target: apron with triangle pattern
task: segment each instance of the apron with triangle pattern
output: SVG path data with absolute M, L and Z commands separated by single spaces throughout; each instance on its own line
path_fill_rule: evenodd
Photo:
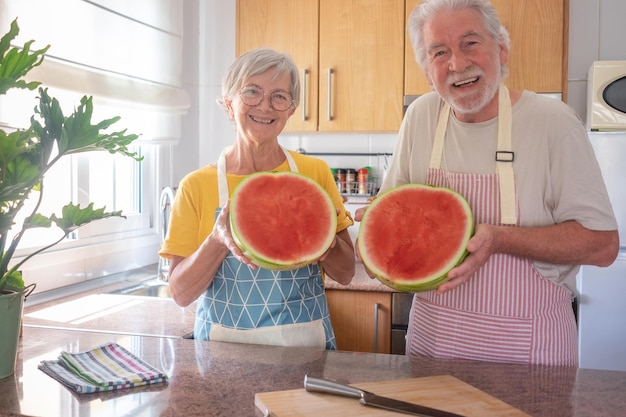
M 318 347 L 328 349 L 336 349 L 336 344 L 323 284 L 321 272 L 318 265 L 310 265 L 297 269 L 285 271 L 277 271 L 260 268 L 253 269 L 237 260 L 230 252 L 220 266 L 210 286 L 198 300 L 194 330 L 194 339 L 285 346 Z M 218 160 L 218 177 L 219 207 L 216 211 L 216 219 L 229 197 L 226 175 L 225 150 Z M 298 170 L 294 160 L 287 150 L 283 149 L 291 170 L 297 172 Z
M 459 358 L 485 361 L 577 366 L 577 330 L 572 308 L 570 291 L 542 277 L 530 260 L 503 254 L 494 254 L 487 262 L 469 281 L 455 289 L 439 295 L 432 291 L 415 294 L 411 311 L 406 350 L 408 354 L 445 358 Z M 468 174 L 451 172 L 440 169 L 444 140 L 451 108 L 446 102 L 440 113 L 426 182 L 431 185 L 448 187 L 458 192 L 467 199 L 474 215 L 475 224 L 483 223 L 513 227 L 519 226 L 520 220 L 517 208 L 512 162 L 511 141 L 512 112 L 508 89 L 501 85 L 499 95 L 498 143 L 496 155 L 496 174 Z

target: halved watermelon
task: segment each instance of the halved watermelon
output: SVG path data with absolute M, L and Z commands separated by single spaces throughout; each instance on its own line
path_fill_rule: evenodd
M 261 172 L 250 175 L 237 186 L 232 195 L 230 205 L 230 218 L 231 232 L 236 244 L 251 261 L 262 268 L 278 270 L 296 269 L 309 264 L 327 251 L 335 238 L 337 225 L 337 215 L 332 200 L 324 189 L 312 179 L 304 175 L 287 171 Z
M 466 246 L 474 231 L 472 212 L 466 200 L 459 194 L 451 189 L 420 184 L 405 184 L 391 189 L 378 196 L 365 212 L 358 232 L 358 247 L 361 259 L 367 268 L 384 284 L 399 291 L 416 292 L 431 290 L 446 281 L 448 272 L 463 261 L 467 255 Z

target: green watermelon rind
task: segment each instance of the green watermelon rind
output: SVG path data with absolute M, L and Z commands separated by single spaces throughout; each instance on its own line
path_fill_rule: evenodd
M 299 173 L 288 171 L 262 171 L 250 175 L 243 180 L 235 189 L 231 197 L 231 209 L 230 222 L 231 234 L 235 243 L 246 257 L 259 267 L 266 269 L 283 271 L 301 268 L 310 264 L 314 261 L 322 256 L 330 247 L 335 238 L 337 225 L 337 220 L 335 208 L 331 198 L 325 190 L 315 181 L 309 177 Z M 244 237 L 240 235 L 236 222 L 236 215 L 233 215 L 237 205 L 238 191 L 255 180 L 260 175 L 280 175 L 282 179 L 291 177 L 306 181 L 306 184 L 314 186 L 311 191 L 316 190 L 323 201 L 327 201 L 328 212 L 330 221 L 328 237 L 318 250 L 311 253 L 298 259 L 293 259 L 288 262 L 275 262 L 275 260 L 262 255 L 247 244 Z M 322 215 L 324 209 L 320 208 L 316 211 L 316 215 Z
M 472 212 L 468 203 L 464 197 L 454 190 L 444 187 L 437 187 L 424 184 L 404 184 L 388 190 L 379 195 L 371 204 L 364 214 L 359 231 L 359 236 L 358 241 L 359 251 L 362 261 L 375 278 L 385 285 L 398 291 L 405 292 L 421 292 L 433 290 L 448 280 L 447 275 L 450 270 L 462 263 L 469 254 L 466 248 L 467 243 L 474 233 L 474 225 Z M 415 282 L 408 282 L 405 280 L 395 280 L 394 277 L 389 277 L 381 270 L 373 266 L 369 259 L 362 236 L 366 231 L 362 224 L 367 224 L 368 218 L 368 213 L 387 196 L 400 192 L 408 187 L 415 188 L 426 188 L 430 190 L 437 190 L 446 192 L 451 194 L 462 204 L 468 217 L 468 226 L 463 241 L 463 247 L 458 249 L 458 255 L 455 261 L 450 263 L 435 274 L 429 277 L 421 278 Z

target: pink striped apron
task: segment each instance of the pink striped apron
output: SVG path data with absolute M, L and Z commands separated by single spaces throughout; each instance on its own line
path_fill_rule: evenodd
M 571 302 L 571 293 L 564 288 L 542 277 L 529 260 L 503 254 L 495 254 L 469 281 L 453 290 L 440 295 L 433 291 L 415 294 L 411 311 L 406 350 L 408 355 L 422 355 L 440 358 L 457 358 L 486 361 L 578 366 L 577 341 L 577 330 Z M 475 224 L 520 224 L 520 216 L 516 214 L 515 191 L 510 160 L 505 162 L 509 167 L 499 166 L 496 174 L 468 174 L 447 172 L 439 168 L 450 107 L 446 104 L 441 112 L 433 146 L 433 155 L 426 180 L 429 185 L 450 187 L 466 197 L 473 211 Z M 504 151 L 504 160 L 510 149 L 510 135 L 511 106 L 507 88 L 502 85 L 500 92 L 499 125 L 505 125 L 498 133 L 498 152 Z M 508 169 L 509 174 L 501 174 Z

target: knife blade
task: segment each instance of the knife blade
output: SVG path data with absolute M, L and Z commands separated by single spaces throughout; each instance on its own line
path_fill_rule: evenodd
M 306 391 L 311 392 L 315 392 L 343 396 L 358 399 L 360 403 L 366 406 L 370 406 L 407 414 L 424 417 L 465 417 L 457 414 L 416 404 L 376 395 L 376 394 L 350 386 L 323 379 L 305 375 L 304 380 L 304 386 Z

